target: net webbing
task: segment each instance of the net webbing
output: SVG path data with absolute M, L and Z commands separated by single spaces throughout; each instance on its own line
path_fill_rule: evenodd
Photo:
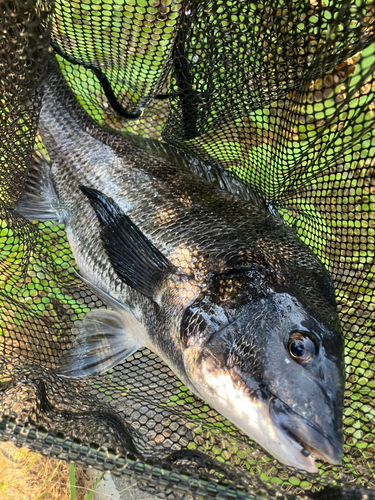
M 0 135 L 1 234 L 0 247 L 1 298 L 0 337 L 2 438 L 15 440 L 47 454 L 109 470 L 125 477 L 135 476 L 145 488 L 168 495 L 213 496 L 219 498 L 275 498 L 279 495 L 305 495 L 309 498 L 373 498 L 375 486 L 375 377 L 374 287 L 375 139 L 375 7 L 372 1 L 273 1 L 263 4 L 228 0 L 183 2 L 139 0 L 7 1 L 0 3 Z M 156 154 L 171 157 L 174 153 L 163 141 L 195 161 L 194 168 L 221 185 L 244 194 L 240 185 L 250 185 L 297 233 L 328 268 L 334 281 L 341 322 L 345 333 L 347 374 L 344 415 L 344 462 L 339 467 L 318 462 L 319 473 L 313 476 L 290 470 L 271 457 L 204 402 L 192 395 L 158 357 L 148 350 L 140 351 L 105 375 L 81 380 L 60 379 L 51 371 L 73 341 L 72 323 L 89 310 L 103 304 L 74 274 L 75 264 L 62 226 L 47 222 L 29 223 L 11 211 L 23 190 L 27 169 L 31 166 L 44 80 L 49 52 L 55 52 L 66 81 L 83 108 L 101 127 L 121 132 Z M 37 137 L 35 149 L 44 148 Z

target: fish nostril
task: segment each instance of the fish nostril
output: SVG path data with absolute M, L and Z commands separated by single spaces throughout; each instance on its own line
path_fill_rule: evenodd
M 321 367 L 319 370 L 319 374 L 322 381 L 326 380 L 325 379 L 325 376 L 323 368 Z

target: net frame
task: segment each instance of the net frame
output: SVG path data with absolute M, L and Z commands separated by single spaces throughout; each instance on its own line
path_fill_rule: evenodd
M 200 160 L 211 165 L 213 175 L 218 177 L 217 182 L 226 182 L 232 189 L 236 189 L 229 179 L 223 180 L 220 173 L 223 166 L 233 174 L 233 165 L 229 165 L 221 158 L 229 158 L 229 164 L 238 159 L 237 143 L 244 124 L 238 125 L 238 120 L 243 117 L 243 109 L 230 110 L 229 116 L 222 112 L 223 103 L 218 102 L 215 121 L 208 119 L 200 100 L 206 89 L 200 90 L 197 86 L 201 78 L 199 71 L 204 65 L 194 67 L 199 37 L 194 32 L 198 23 L 204 23 L 204 4 L 195 2 L 183 4 L 182 9 L 170 9 L 170 14 L 182 13 L 173 19 L 174 23 L 169 47 L 165 52 L 165 65 L 158 69 L 158 76 L 152 86 L 152 90 L 145 91 L 142 99 L 137 100 L 134 107 L 131 92 L 125 92 L 124 101 L 119 103 L 129 115 L 138 114 L 140 109 L 145 109 L 141 118 L 135 126 L 133 117 L 121 115 L 127 120 L 118 120 L 115 114 L 104 105 L 109 100 L 110 90 L 101 90 L 106 84 L 104 78 L 111 82 L 110 89 L 116 88 L 113 73 L 109 79 L 100 67 L 98 60 L 88 66 L 74 64 L 82 81 L 84 76 L 90 70 L 102 85 L 94 88 L 99 89 L 99 99 L 103 113 L 98 121 L 105 126 L 110 126 L 117 130 L 134 131 L 152 138 L 164 137 L 168 142 L 177 146 L 188 155 L 192 154 Z M 120 464 L 119 470 L 124 474 L 141 472 L 141 481 L 153 481 L 149 479 L 160 472 L 161 483 L 171 485 L 175 482 L 182 493 L 206 494 L 230 496 L 234 495 L 241 496 L 244 490 L 246 495 L 257 495 L 261 491 L 270 496 L 278 494 L 267 485 L 267 480 L 254 490 L 255 478 L 251 487 L 244 481 L 242 488 L 237 473 L 233 473 L 232 479 L 237 488 L 216 479 L 221 475 L 221 468 L 209 462 L 208 458 L 202 459 L 198 452 L 193 452 L 189 462 L 188 456 L 168 458 L 169 463 L 178 464 L 180 459 L 180 470 L 174 471 L 171 465 L 151 466 L 147 469 L 147 462 L 127 454 L 125 462 L 119 458 L 115 459 L 111 451 L 95 450 L 95 446 L 85 456 L 85 447 L 75 439 L 63 438 L 64 434 L 57 430 L 50 433 L 44 429 L 31 428 L 33 411 L 37 414 L 40 409 L 48 410 L 48 398 L 41 404 L 46 393 L 50 394 L 56 391 L 52 383 L 40 382 L 48 379 L 48 368 L 55 366 L 48 358 L 52 359 L 50 352 L 51 346 L 41 353 L 42 344 L 39 340 L 29 353 L 25 352 L 24 339 L 15 331 L 13 341 L 19 343 L 13 347 L 20 359 L 38 363 L 47 368 L 46 372 L 32 364 L 28 368 L 15 366 L 6 358 L 9 354 L 9 343 L 5 342 L 5 372 L 17 374 L 3 377 L 2 388 L 4 396 L 2 402 L 2 412 L 5 416 L 2 429 L 4 438 L 18 436 L 18 443 L 23 442 L 53 454 L 59 450 L 59 455 L 70 460 L 75 459 L 87 464 L 112 468 Z M 2 130 L 6 130 L 6 147 L 2 150 L 10 153 L 9 158 L 3 156 L 2 163 L 5 167 L 6 177 L 2 190 L 2 212 L 10 216 L 9 207 L 13 207 L 22 190 L 27 169 L 31 161 L 38 111 L 40 107 L 41 96 L 38 90 L 43 79 L 48 55 L 49 30 L 52 29 L 52 43 L 56 46 L 58 40 L 62 46 L 64 41 L 56 38 L 56 28 L 59 11 L 55 4 L 54 25 L 55 31 L 50 23 L 52 4 L 28 2 L 4 2 L 3 7 L 3 34 L 1 51 L 3 62 L 1 68 L 1 85 L 8 114 L 3 115 Z M 367 7 L 357 11 L 359 22 L 353 25 L 349 21 L 353 16 L 346 2 L 341 3 L 339 8 L 333 6 L 323 9 L 323 3 L 305 5 L 296 13 L 301 16 L 312 11 L 321 21 L 321 11 L 337 12 L 332 27 L 344 26 L 336 32 L 345 42 L 346 49 L 338 52 L 334 48 L 340 44 L 337 37 L 324 45 L 317 43 L 318 50 L 314 54 L 314 64 L 308 67 L 303 79 L 297 81 L 298 71 L 305 69 L 303 57 L 297 58 L 297 62 L 285 82 L 278 80 L 272 81 L 272 71 L 267 67 L 270 75 L 268 84 L 261 96 L 264 103 L 278 101 L 277 112 L 281 109 L 281 117 L 290 123 L 294 118 L 285 102 L 288 95 L 292 94 L 292 104 L 297 107 L 308 102 L 309 94 L 329 92 L 334 88 L 334 95 L 340 96 L 343 92 L 334 84 L 340 71 L 345 74 L 338 77 L 349 92 L 340 102 L 342 107 L 359 93 L 360 100 L 365 98 L 365 105 L 370 105 L 372 101 L 371 89 L 366 94 L 367 77 L 373 74 L 373 63 L 366 67 L 366 59 L 360 61 L 361 72 L 355 72 L 359 62 L 347 61 L 354 58 L 358 52 L 368 50 L 372 45 L 374 37 L 371 13 L 372 6 L 370 2 L 362 3 Z M 373 311 L 366 300 L 366 293 L 353 290 L 352 283 L 356 280 L 355 285 L 359 283 L 358 288 L 372 289 L 366 261 L 362 269 L 356 269 L 359 260 L 350 263 L 344 258 L 343 265 L 340 257 L 341 245 L 334 245 L 332 239 L 323 251 L 318 247 L 312 247 L 324 262 L 335 263 L 329 268 L 334 279 L 339 285 L 338 289 L 344 327 L 348 334 L 348 354 L 352 360 L 353 372 L 348 375 L 348 399 L 357 394 L 355 387 L 359 380 L 366 379 L 366 370 L 371 372 L 371 358 L 373 350 L 372 337 L 366 334 L 372 327 Z M 307 237 L 303 233 L 313 234 L 324 233 L 318 211 L 314 207 L 323 205 L 321 192 L 335 189 L 329 179 L 325 179 L 324 170 L 309 170 L 310 164 L 303 165 L 303 169 L 296 163 L 288 172 L 289 184 L 286 189 L 280 189 L 280 185 L 257 184 L 256 180 L 242 177 L 242 181 L 247 181 L 265 197 L 268 203 L 288 221 L 302 237 Z M 5 235 L 9 243 L 16 233 L 19 240 L 18 254 L 13 251 L 8 258 L 12 260 L 12 266 L 4 270 L 8 287 L 17 282 L 18 276 L 27 283 L 28 278 L 32 282 L 34 276 L 27 276 L 27 271 L 33 258 L 32 266 L 35 273 L 40 272 L 34 262 L 39 258 L 46 261 L 41 255 L 45 250 L 45 234 L 51 234 L 51 229 L 46 226 L 35 231 L 35 227 L 18 218 L 13 218 L 11 224 L 7 224 Z M 8 309 L 14 309 L 13 317 L 19 320 L 18 316 L 23 314 L 30 315 L 30 311 L 19 300 L 20 296 L 18 288 L 14 286 L 1 293 Z M 355 411 L 360 417 L 354 422 L 360 421 L 367 414 L 371 414 L 371 386 L 365 385 L 370 390 L 365 394 L 361 394 L 360 389 Z M 255 6 L 254 11 L 266 24 L 273 20 L 278 11 L 269 6 Z M 336 190 L 343 190 L 341 197 L 343 205 L 347 197 L 349 208 L 359 204 L 351 193 L 352 186 L 346 187 L 346 178 L 342 188 L 338 186 Z M 165 125 L 154 127 L 148 113 L 151 108 L 164 110 Z M 355 435 L 357 431 L 353 431 L 351 445 L 361 442 L 368 443 L 362 438 L 371 435 L 372 421 L 365 418 L 364 424 L 369 430 Z M 53 277 L 57 274 L 71 292 L 68 274 L 62 275 L 64 259 L 54 267 L 47 271 Z M 351 169 L 339 164 L 340 151 L 334 150 L 330 157 L 330 162 L 337 162 L 335 174 L 350 173 Z M 30 400 L 35 400 L 35 407 L 32 411 L 15 413 L 14 408 L 18 403 L 19 409 L 26 405 L 21 393 L 27 394 Z M 347 245 L 357 246 L 356 238 L 361 238 L 361 234 L 339 231 L 336 225 L 336 233 L 348 237 Z M 36 329 L 52 331 L 56 327 L 44 319 L 35 319 Z M 346 230 L 351 220 L 359 220 L 367 221 L 365 214 L 371 215 L 371 201 L 365 201 L 359 205 L 369 205 L 368 211 L 361 211 L 361 218 L 347 218 Z M 229 129 L 226 136 L 229 140 L 218 148 L 212 146 L 221 137 L 223 126 Z M 366 169 L 362 184 L 358 186 L 366 195 L 366 181 L 371 183 L 372 173 Z M 92 299 L 87 292 L 75 291 L 78 295 L 78 299 L 88 304 L 92 304 Z M 290 21 L 294 17 L 293 3 L 286 3 L 286 18 Z M 216 474 L 201 477 L 196 475 L 197 470 L 210 470 L 216 467 Z M 214 46 L 208 58 L 212 61 L 220 60 L 220 52 L 216 54 Z M 24 257 L 24 249 L 33 248 L 40 249 L 32 256 Z M 318 145 L 322 144 L 324 133 L 313 136 Z M 259 97 L 249 109 L 256 114 L 259 104 Z M 193 469 L 192 482 L 188 473 L 181 472 L 182 467 Z M 334 200 L 324 204 L 332 208 L 323 212 L 333 214 Z M 74 311 L 71 313 L 69 308 L 63 308 L 66 317 L 74 318 Z M 87 405 L 94 404 L 96 413 L 101 415 L 97 408 L 97 401 L 94 397 Z M 236 165 L 238 172 L 247 165 L 240 160 Z M 360 240 L 359 245 L 371 243 L 372 236 L 367 232 L 367 239 L 364 243 Z M 338 490 L 343 496 L 351 494 L 346 487 Z M 17 61 L 9 57 L 9 53 L 21 53 Z M 8 164 L 17 167 L 10 178 Z M 276 120 L 271 131 L 275 134 L 280 123 Z M 350 310 L 355 308 L 362 313 L 360 319 Z M 306 149 L 300 147 L 295 155 L 299 158 Z M 362 128 L 358 137 L 366 136 L 367 130 Z M 67 80 L 75 70 L 66 69 Z M 60 50 L 69 64 L 70 55 Z M 146 141 L 144 145 L 158 149 L 154 144 Z M 296 493 L 301 482 L 297 475 L 298 484 L 294 484 Z M 8 120 L 12 114 L 21 118 L 14 120 Z M 255 136 L 255 145 L 260 141 L 258 132 Z M 293 182 L 299 185 L 299 190 L 293 190 Z M 6 186 L 11 182 L 13 187 L 12 193 Z M 311 50 L 311 46 L 305 41 L 304 48 Z M 58 345 L 52 345 L 52 351 L 58 351 Z M 362 408 L 370 405 L 370 410 L 366 413 Z M 360 225 L 360 232 L 370 226 Z M 68 390 L 61 385 L 59 389 L 63 393 Z M 358 489 L 353 495 L 365 494 Z M 130 108 L 123 106 L 124 102 L 131 103 Z M 371 248 L 366 248 L 367 254 L 371 257 Z M 210 147 L 202 148 L 202 143 L 208 143 Z M 262 87 L 263 83 L 252 88 L 256 90 Z M 57 252 L 63 252 L 61 243 Z M 367 359 L 362 357 L 361 353 L 367 353 Z M 267 122 L 262 115 L 261 124 Z M 14 79 L 14 75 L 21 75 L 21 78 Z M 170 102 L 170 108 L 166 107 L 165 102 Z M 160 6 L 159 14 L 165 14 Z M 301 197 L 305 201 L 301 209 Z M 351 419 L 353 412 L 345 417 Z M 231 123 L 237 123 L 236 127 L 231 127 Z M 371 459 L 364 457 L 363 463 Z M 326 236 L 332 234 L 326 229 Z M 353 318 L 360 322 L 353 324 Z M 90 102 L 86 109 L 90 112 Z M 226 474 L 230 477 L 229 467 Z M 347 76 L 353 74 L 350 81 Z M 47 342 L 52 342 L 51 338 L 47 338 Z M 317 485 L 325 483 L 317 481 Z M 100 70 L 105 76 L 100 76 Z M 322 78 L 328 73 L 328 78 Z M 360 245 L 357 251 L 362 251 Z M 108 420 L 114 417 L 108 415 Z M 22 251 L 23 257 L 18 256 Z M 334 141 L 330 135 L 329 140 Z M 26 419 L 27 424 L 22 425 Z M 70 262 L 68 257 L 65 262 Z M 189 99 L 183 99 L 187 95 Z M 31 25 L 33 29 L 28 30 Z

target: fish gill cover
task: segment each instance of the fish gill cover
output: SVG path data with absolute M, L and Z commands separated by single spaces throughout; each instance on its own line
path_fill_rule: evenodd
M 93 0 L 44 2 L 32 0 L 0 2 L 0 160 L 0 198 L 1 220 L 0 261 L 1 436 L 53 456 L 109 470 L 124 477 L 136 476 L 143 487 L 161 495 L 230 498 L 271 498 L 300 495 L 315 498 L 373 498 L 375 485 L 375 412 L 374 251 L 375 187 L 375 6 L 373 2 L 309 1 L 252 3 L 248 1 Z M 254 189 L 314 252 L 332 275 L 345 342 L 346 385 L 343 415 L 344 459 L 340 466 L 317 461 L 318 474 L 310 475 L 286 468 L 185 387 L 156 355 L 144 348 L 105 374 L 85 379 L 63 379 L 53 372 L 74 339 L 73 322 L 104 303 L 74 274 L 76 267 L 63 227 L 50 222 L 28 222 L 13 211 L 24 187 L 28 169 L 34 167 L 43 146 L 36 132 L 50 50 L 55 53 L 66 80 L 80 104 L 99 125 L 125 134 L 154 154 L 193 165 L 197 173 L 242 197 L 251 196 L 245 186 Z

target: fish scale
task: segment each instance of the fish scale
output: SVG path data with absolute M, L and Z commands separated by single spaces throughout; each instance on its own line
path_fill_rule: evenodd
M 217 271 L 217 255 L 220 251 L 219 245 L 221 239 L 227 252 L 229 241 L 233 241 L 233 252 L 238 253 L 246 243 L 243 232 L 238 230 L 251 224 L 256 232 L 255 223 L 263 232 L 265 217 L 273 224 L 275 219 L 257 207 L 249 206 L 219 190 L 209 186 L 200 179 L 193 179 L 190 172 L 157 158 L 150 162 L 150 155 L 137 148 L 139 155 L 135 158 L 133 145 L 124 141 L 121 157 L 115 150 L 103 155 L 104 144 L 90 136 L 73 120 L 62 95 L 60 107 L 55 104 L 59 97 L 54 90 L 58 85 L 52 83 L 46 89 L 40 118 L 39 129 L 52 162 L 54 184 L 66 210 L 70 207 L 81 215 L 69 217 L 70 239 L 76 241 L 75 248 L 89 248 L 82 256 L 82 262 L 95 255 L 100 262 L 107 263 L 106 255 L 97 246 L 98 224 L 92 211 L 78 188 L 78 184 L 92 185 L 115 199 L 119 198 L 119 205 L 143 231 L 145 235 L 167 255 L 177 255 L 176 250 L 184 240 L 184 245 L 203 255 L 207 264 L 207 255 L 202 252 L 212 252 L 212 268 Z M 169 210 L 174 213 L 174 217 L 164 223 L 160 214 Z M 198 229 L 196 234 L 184 228 L 193 221 Z M 190 207 L 181 201 L 181 193 L 193 200 Z M 82 220 L 90 221 L 83 230 L 80 226 Z M 87 160 L 87 156 L 98 159 L 96 163 Z M 102 166 L 105 162 L 109 172 L 103 172 Z M 83 242 L 78 241 L 78 237 L 85 237 Z M 190 266 L 195 267 L 190 256 Z M 224 205 L 228 213 L 223 213 Z M 176 258 L 175 265 L 180 265 Z
M 66 377 L 81 377 L 100 373 L 123 361 L 144 345 L 160 356 L 189 388 L 285 464 L 312 472 L 317 471 L 312 454 L 333 463 L 339 463 L 342 456 L 342 414 L 344 381 L 343 340 L 337 314 L 333 287 L 329 274 L 310 249 L 250 189 L 248 201 L 198 176 L 192 165 L 143 149 L 125 137 L 104 131 L 87 117 L 67 87 L 56 65 L 51 63 L 45 84 L 39 131 L 51 161 L 43 159 L 29 175 L 29 182 L 15 210 L 31 220 L 57 220 L 63 224 L 82 280 L 110 309 L 93 310 L 74 324 L 76 338 L 72 348 L 61 361 L 58 373 Z

